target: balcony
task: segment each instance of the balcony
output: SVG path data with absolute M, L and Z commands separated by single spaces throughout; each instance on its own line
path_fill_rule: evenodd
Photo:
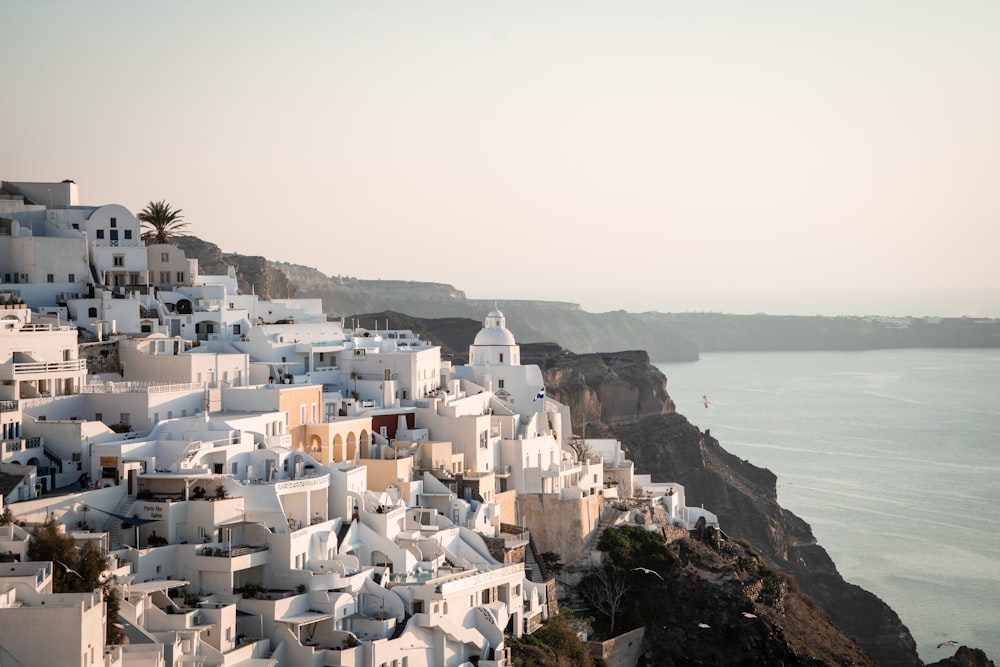
M 9 364 L 0 366 L 0 379 L 7 380 L 20 380 L 49 379 L 53 376 L 82 373 L 86 373 L 87 369 L 86 359 L 76 359 L 76 360 L 53 362 L 26 362 Z
M 15 400 L 8 401 L 0 401 L 0 413 L 5 412 L 15 412 L 19 411 L 19 401 Z

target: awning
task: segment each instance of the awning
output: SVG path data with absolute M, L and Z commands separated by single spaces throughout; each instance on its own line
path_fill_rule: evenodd
M 129 587 L 130 592 L 139 594 L 150 593 L 162 590 L 168 590 L 172 588 L 187 586 L 191 582 L 183 580 L 155 580 L 151 581 L 132 583 Z
M 233 664 L 232 667 L 277 667 L 279 663 L 279 660 L 268 658 L 250 658 Z
M 90 507 L 90 509 L 104 513 L 132 526 L 140 526 L 161 521 L 163 519 L 145 519 L 133 516 L 126 516 L 106 511 L 96 507 Z
M 285 623 L 289 625 L 300 626 L 334 618 L 334 614 L 328 614 L 312 612 L 304 612 L 306 613 L 290 615 L 275 619 L 276 622 Z

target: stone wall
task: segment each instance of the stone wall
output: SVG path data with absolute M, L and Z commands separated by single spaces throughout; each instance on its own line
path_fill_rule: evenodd
M 560 555 L 563 563 L 572 563 L 588 553 L 587 540 L 596 532 L 605 500 L 603 496 L 597 495 L 580 498 L 562 499 L 550 494 L 520 494 L 519 504 L 523 525 L 530 526 L 531 534 L 539 552 L 554 551 Z
M 87 374 L 112 373 L 118 373 L 122 370 L 117 342 L 111 341 L 96 343 L 87 343 L 79 345 L 79 357 L 87 360 Z
M 615 667 L 636 667 L 642 654 L 642 644 L 645 632 L 644 628 L 637 629 L 620 635 L 602 642 L 591 641 L 589 645 L 592 657 L 601 661 L 607 665 Z

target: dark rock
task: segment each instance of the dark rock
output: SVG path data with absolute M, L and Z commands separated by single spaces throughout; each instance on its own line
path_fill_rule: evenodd
M 994 663 L 987 656 L 982 650 L 960 646 L 954 656 L 942 660 L 937 662 L 928 664 L 927 667 L 994 667 Z

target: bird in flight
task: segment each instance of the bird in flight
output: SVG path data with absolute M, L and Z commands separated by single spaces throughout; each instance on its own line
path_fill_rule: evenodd
M 655 571 L 648 568 L 642 567 L 636 567 L 631 569 L 634 571 L 641 571 L 647 574 L 652 574 L 656 576 L 662 580 L 663 578 L 659 573 Z
M 712 402 L 708 399 L 707 395 L 703 395 L 703 403 L 705 408 L 708 408 L 711 403 Z
M 945 647 L 952 647 L 957 645 L 957 642 L 953 640 L 950 640 L 939 643 L 937 646 L 938 649 Z
M 743 612 L 742 614 L 745 618 L 752 619 L 756 618 L 758 617 L 754 614 L 749 612 Z
M 71 573 L 83 580 L 82 574 L 81 576 L 76 570 L 71 568 L 63 562 L 57 560 L 55 562 L 62 566 L 67 573 Z
M 698 623 L 698 627 L 704 629 L 709 629 L 711 626 L 705 623 Z

